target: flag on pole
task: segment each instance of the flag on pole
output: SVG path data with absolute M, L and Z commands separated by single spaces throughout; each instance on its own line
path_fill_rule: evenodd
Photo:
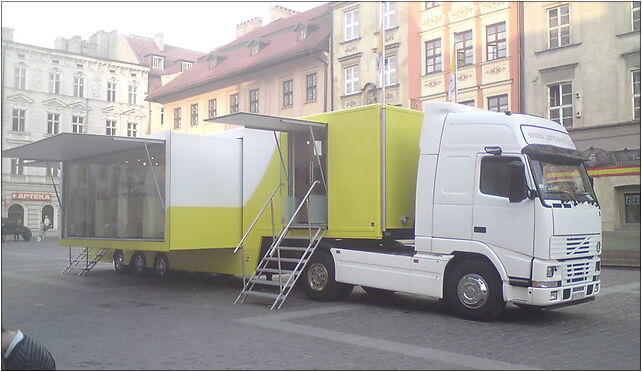
M 457 89 L 457 54 L 456 45 L 454 42 L 453 49 L 451 55 L 450 74 L 450 78 L 448 94 L 448 101 L 456 103 Z

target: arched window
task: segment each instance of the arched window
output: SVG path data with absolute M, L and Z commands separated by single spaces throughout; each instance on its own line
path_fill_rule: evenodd
M 51 205 L 47 205 L 43 207 L 41 217 L 41 224 L 44 224 L 45 216 L 48 216 L 49 220 L 49 228 L 53 228 L 54 224 L 54 210 L 52 206 Z
M 23 225 L 24 223 L 24 210 L 22 206 L 17 204 L 14 204 L 9 207 L 8 212 L 8 218 L 14 220 L 19 220 Z

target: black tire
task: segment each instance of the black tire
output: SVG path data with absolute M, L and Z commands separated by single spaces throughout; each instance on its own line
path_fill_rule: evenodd
M 163 279 L 168 277 L 170 269 L 168 257 L 163 253 L 157 253 L 154 260 L 154 272 L 157 277 Z
M 463 261 L 455 266 L 449 274 L 445 286 L 445 296 L 450 308 L 460 316 L 467 319 L 483 321 L 488 321 L 494 319 L 505 309 L 506 303 L 503 298 L 501 278 L 493 266 L 481 259 L 474 258 Z
M 143 274 L 146 270 L 147 266 L 146 265 L 146 260 L 144 254 L 141 252 L 135 252 L 131 259 L 130 263 L 130 267 L 133 273 L 138 274 L 138 275 Z
M 311 258 L 305 268 L 301 276 L 301 283 L 305 292 L 311 299 L 322 302 L 328 302 L 342 299 L 348 296 L 351 292 L 353 288 L 352 284 L 339 283 L 335 281 L 334 261 L 330 253 L 326 251 L 317 251 Z
M 32 233 L 30 229 L 26 227 L 21 227 L 19 232 L 21 237 L 26 241 L 29 241 L 32 237 Z
M 125 262 L 124 254 L 122 250 L 115 250 L 113 254 L 113 258 L 114 268 L 116 272 L 120 272 L 121 273 L 126 271 L 127 267 L 124 262 Z
M 395 291 L 364 286 L 360 287 L 368 294 L 373 296 L 382 297 L 393 295 Z

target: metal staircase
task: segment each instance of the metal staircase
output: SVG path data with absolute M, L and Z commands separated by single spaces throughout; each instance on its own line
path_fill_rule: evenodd
M 308 234 L 304 236 L 289 235 L 292 229 L 293 222 L 304 205 L 308 206 L 307 210 L 309 211 L 309 197 L 314 187 L 318 185 L 320 181 L 314 181 L 295 211 L 287 224 L 281 231 L 277 238 L 273 238 L 273 242 L 249 279 L 244 285 L 243 289 L 236 299 L 234 303 L 243 303 L 248 296 L 268 298 L 273 300 L 270 310 L 281 307 L 304 269 L 308 261 L 321 241 L 327 230 L 325 225 L 307 223 Z M 237 248 L 242 247 L 243 238 Z M 277 279 L 269 280 L 276 275 Z M 269 200 L 271 203 L 272 196 Z
M 63 270 L 62 274 L 71 274 L 75 269 L 79 270 L 77 274 L 79 276 L 84 275 L 93 269 L 98 262 L 109 252 L 110 248 L 84 248 L 72 261 L 71 256 L 71 247 L 69 247 L 70 251 L 70 261 L 68 266 Z M 95 250 L 99 250 L 94 254 Z

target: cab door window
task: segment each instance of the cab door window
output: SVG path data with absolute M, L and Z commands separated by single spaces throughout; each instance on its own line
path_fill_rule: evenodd
M 521 161 L 520 157 L 496 156 L 484 157 L 481 161 L 480 180 L 480 191 L 484 194 L 509 198 L 509 182 L 510 176 L 509 163 L 515 161 Z

